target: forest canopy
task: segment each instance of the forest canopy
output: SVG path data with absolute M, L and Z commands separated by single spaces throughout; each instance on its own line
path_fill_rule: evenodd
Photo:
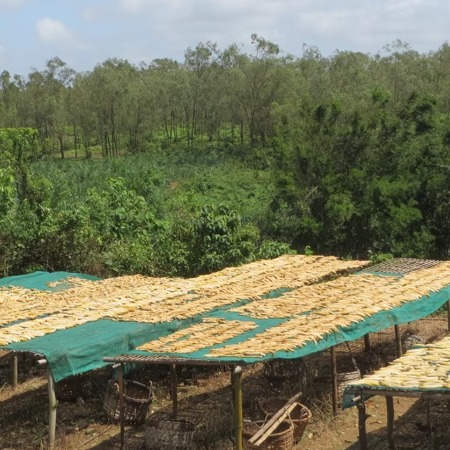
M 317 47 L 304 45 L 301 56 L 287 55 L 277 45 L 255 34 L 251 36 L 252 52 L 234 44 L 222 49 L 210 41 L 186 50 L 184 62 L 162 59 L 136 65 L 120 59 L 108 59 L 87 72 L 76 72 L 57 56 L 47 62 L 43 71 L 33 70 L 25 77 L 3 71 L 0 75 L 0 275 L 10 275 L 40 269 L 84 272 L 102 276 L 130 273 L 189 276 L 287 252 L 314 252 L 352 258 L 395 256 L 448 259 L 450 251 L 450 46 L 445 42 L 437 51 L 421 54 L 402 41 L 394 42 L 375 55 L 340 50 L 325 58 Z

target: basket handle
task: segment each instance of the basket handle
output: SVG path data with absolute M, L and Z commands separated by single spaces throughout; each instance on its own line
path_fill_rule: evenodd
M 353 364 L 355 371 L 359 369 L 355 359 L 352 352 L 348 341 L 345 342 L 349 352 L 352 364 Z

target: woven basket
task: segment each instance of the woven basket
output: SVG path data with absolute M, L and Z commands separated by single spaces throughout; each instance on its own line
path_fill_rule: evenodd
M 293 432 L 294 428 L 292 421 L 284 419 L 269 437 L 260 445 L 256 446 L 248 442 L 251 437 L 265 424 L 265 421 L 244 422 L 243 433 L 244 449 L 249 450 L 291 450 L 294 445 L 294 436 Z
M 352 381 L 358 380 L 361 379 L 361 373 L 359 369 L 356 370 L 351 372 L 339 373 L 337 375 L 338 398 L 339 401 L 343 400 L 342 399 L 343 393 L 347 385 Z
M 290 413 L 288 417 L 292 422 L 294 427 L 293 432 L 294 442 L 296 443 L 301 440 L 305 430 L 312 417 L 311 411 L 305 406 L 296 401 L 294 409 Z M 267 399 L 260 399 L 258 402 L 258 406 L 262 413 L 267 417 L 271 416 L 285 406 L 287 399 L 279 398 L 271 398 Z
M 128 424 L 139 424 L 144 423 L 153 397 L 152 387 L 150 387 L 138 382 L 130 380 L 124 380 L 124 393 L 123 397 L 124 403 L 124 422 Z M 119 388 L 117 380 L 111 379 L 107 382 L 106 391 L 103 404 L 103 408 L 108 417 L 116 421 L 120 420 L 120 399 Z
M 339 403 L 342 399 L 342 396 L 346 386 L 352 381 L 356 380 L 361 379 L 361 373 L 359 369 L 355 369 L 355 370 L 347 372 L 337 372 L 337 389 L 338 399 Z M 319 380 L 326 383 L 331 383 L 331 374 L 318 377 Z M 326 368 L 329 369 L 329 367 Z
M 84 373 L 73 376 L 67 378 L 60 381 L 55 384 L 56 396 L 59 401 L 76 401 L 80 397 L 85 398 L 89 397 L 92 391 L 91 377 L 88 374 Z
M 341 356 L 337 362 L 337 372 L 336 376 L 337 378 L 338 402 L 342 402 L 342 396 L 346 386 L 352 381 L 361 379 L 361 373 L 354 358 L 353 357 L 351 349 L 347 341 L 346 343 L 349 354 L 345 356 Z M 327 362 L 318 368 L 318 374 L 317 379 L 327 383 L 331 383 L 331 365 Z
M 148 450 L 178 450 L 191 448 L 195 430 L 195 425 L 191 422 L 185 420 L 165 419 L 151 419 L 153 420 L 148 420 L 145 426 L 145 448 Z

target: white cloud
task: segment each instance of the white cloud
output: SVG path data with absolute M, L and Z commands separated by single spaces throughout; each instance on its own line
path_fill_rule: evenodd
M 36 25 L 36 29 L 39 37 L 41 41 L 48 42 L 62 42 L 70 40 L 71 36 L 69 32 L 61 21 L 49 18 L 45 18 L 39 20 Z

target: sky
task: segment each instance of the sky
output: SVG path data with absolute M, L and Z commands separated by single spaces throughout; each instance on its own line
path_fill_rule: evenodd
M 24 76 L 34 70 L 43 70 L 48 60 L 57 56 L 76 71 L 88 71 L 110 58 L 126 59 L 133 64 L 148 63 L 157 58 L 170 58 L 182 62 L 186 50 L 200 43 L 213 42 L 222 50 L 232 44 L 241 45 L 243 51 L 251 53 L 251 33 L 255 34 L 279 45 L 283 53 L 301 57 L 305 45 L 317 47 L 325 57 L 336 51 L 357 51 L 373 55 L 383 52 L 384 47 L 399 39 L 421 53 L 435 51 L 450 39 L 450 0 L 0 0 L 0 73 L 4 70 Z

